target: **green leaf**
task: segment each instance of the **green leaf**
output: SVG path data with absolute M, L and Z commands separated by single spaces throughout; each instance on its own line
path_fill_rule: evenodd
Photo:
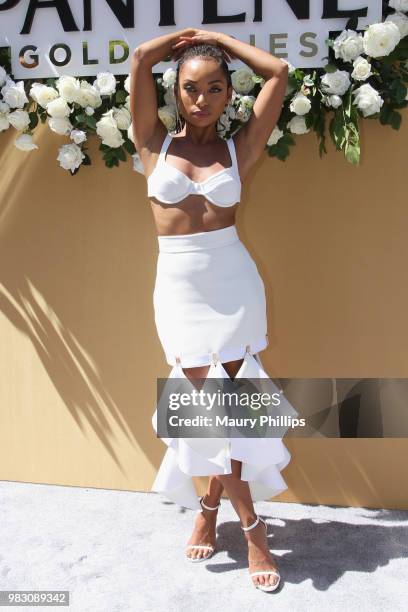
M 407 87 L 403 84 L 401 80 L 397 79 L 392 82 L 391 87 L 393 89 L 395 98 L 398 104 L 404 102 L 407 94 Z
M 109 148 L 103 155 L 103 159 L 108 160 L 115 158 L 117 156 L 117 152 L 116 149 L 113 149 Z
M 86 154 L 84 154 L 85 156 L 82 162 L 83 165 L 90 165 L 92 164 L 91 159 L 88 154 L 84 153 Z
M 122 161 L 126 161 L 126 154 L 123 148 L 124 147 L 120 147 L 116 149 L 117 153 L 117 159 L 121 160 Z
M 329 63 L 324 66 L 323 67 L 326 73 L 331 73 L 336 72 L 337 68 L 337 66 L 333 64 Z
M 32 130 L 38 125 L 38 116 L 36 112 L 30 112 L 29 115 L 30 120 L 29 129 Z
M 349 161 L 351 164 L 355 165 L 359 165 L 360 157 L 360 147 L 355 144 L 349 143 L 346 145 L 345 152 L 345 156 L 348 162 Z
M 391 115 L 392 109 L 389 104 L 385 103 L 384 103 L 380 111 L 379 118 L 380 122 L 382 125 L 386 125 L 388 123 L 390 115 Z
M 279 142 L 283 142 L 285 144 L 290 145 L 294 145 L 295 143 L 295 141 L 291 133 L 287 132 L 281 137 L 281 138 Z
M 96 130 L 96 119 L 94 116 L 90 116 L 86 115 L 86 119 L 85 122 L 88 127 L 94 130 Z
M 132 141 L 128 139 L 126 139 L 124 144 L 123 145 L 123 146 L 127 152 L 131 155 L 135 154 L 136 150 L 136 149 Z
M 388 122 L 394 130 L 399 130 L 401 125 L 402 118 L 400 113 L 394 110 L 390 114 Z
M 116 103 L 119 104 L 124 104 L 126 100 L 127 95 L 128 95 L 126 91 L 124 90 L 119 90 L 116 92 L 115 99 Z
M 84 114 L 86 113 L 82 113 L 77 115 L 76 114 L 76 119 L 78 123 L 86 123 L 86 122 L 88 115 Z

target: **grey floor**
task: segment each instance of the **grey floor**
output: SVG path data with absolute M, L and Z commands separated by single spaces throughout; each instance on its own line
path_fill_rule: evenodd
M 172 504 L 159 494 L 0 481 L 0 590 L 70 590 L 70 606 L 63 608 L 79 612 L 165 611 L 178 612 L 189 610 L 211 612 L 279 609 L 300 612 L 398 611 L 407 609 L 408 512 L 271 502 L 256 502 L 255 509 L 269 524 L 269 546 L 279 563 L 282 579 L 280 590 L 266 594 L 253 587 L 248 574 L 245 540 L 230 502 L 223 499 L 219 515 L 217 554 L 205 563 L 193 564 L 184 559 L 184 546 L 191 532 L 195 511 Z M 56 607 L 29 607 L 21 610 L 56 610 Z

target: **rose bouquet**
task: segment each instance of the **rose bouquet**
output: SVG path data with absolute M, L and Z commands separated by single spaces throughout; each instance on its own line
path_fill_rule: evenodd
M 329 134 L 337 150 L 342 150 L 349 163 L 358 164 L 360 159 L 359 120 L 374 119 L 399 130 L 401 122 L 400 110 L 408 105 L 408 0 L 390 0 L 384 6 L 384 20 L 359 31 L 357 18 L 351 18 L 338 36 L 326 40 L 328 49 L 327 64 L 322 68 L 307 70 L 296 68 L 289 63 L 289 77 L 280 117 L 269 138 L 266 147 L 269 155 L 285 161 L 294 142 L 294 136 L 314 131 L 319 139 L 319 155 L 327 152 L 325 147 L 326 115 L 329 115 Z M 127 160 L 127 153 L 133 157 L 133 169 L 143 172 L 140 158 L 134 146 L 129 103 L 130 75 L 116 76 L 108 72 L 101 72 L 91 78 L 77 78 L 69 75 L 38 81 L 15 81 L 1 64 L 8 66 L 4 51 L 0 56 L 0 131 L 14 129 L 19 132 L 14 141 L 15 146 L 24 151 L 39 149 L 32 138 L 39 121 L 46 123 L 54 133 L 68 137 L 70 141 L 59 148 L 57 159 L 61 167 L 75 175 L 81 166 L 92 164 L 86 145 L 90 134 L 100 139 L 99 148 L 107 167 L 112 168 Z M 217 131 L 221 137 L 229 137 L 249 120 L 256 97 L 264 84 L 264 79 L 246 67 L 231 72 L 233 95 L 230 103 L 218 120 Z M 175 70 L 169 69 L 155 78 L 159 103 L 157 115 L 170 132 L 174 130 L 176 122 L 176 108 L 174 94 Z

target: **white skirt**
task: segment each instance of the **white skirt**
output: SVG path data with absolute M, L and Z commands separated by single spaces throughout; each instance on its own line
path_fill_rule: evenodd
M 235 378 L 269 378 L 257 353 L 268 345 L 265 293 L 264 284 L 254 261 L 238 235 L 236 225 L 217 230 L 182 235 L 158 236 L 159 250 L 153 299 L 156 328 L 168 363 L 173 366 L 168 378 L 186 378 L 182 368 L 210 365 L 207 377 L 230 378 L 221 363 L 244 358 L 243 363 Z M 206 476 L 231 473 L 231 458 L 242 462 L 241 479 L 248 482 L 253 501 L 269 499 L 288 488 L 280 472 L 288 465 L 291 455 L 280 438 L 187 438 L 161 438 L 168 447 L 151 490 L 162 493 L 175 503 L 194 509 L 201 509 L 192 479 L 193 476 Z M 151 419 L 157 434 L 157 409 Z M 274 391 L 279 392 L 273 381 L 269 381 Z

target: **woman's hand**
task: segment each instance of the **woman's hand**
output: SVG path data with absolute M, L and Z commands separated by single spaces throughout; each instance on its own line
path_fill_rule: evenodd
M 173 61 L 177 61 L 182 52 L 187 46 L 197 44 L 204 43 L 220 47 L 220 49 L 226 61 L 229 62 L 236 57 L 225 49 L 220 41 L 220 33 L 205 30 L 195 29 L 193 34 L 188 36 L 184 35 L 180 36 L 177 42 L 172 46 L 173 52 L 171 57 Z

